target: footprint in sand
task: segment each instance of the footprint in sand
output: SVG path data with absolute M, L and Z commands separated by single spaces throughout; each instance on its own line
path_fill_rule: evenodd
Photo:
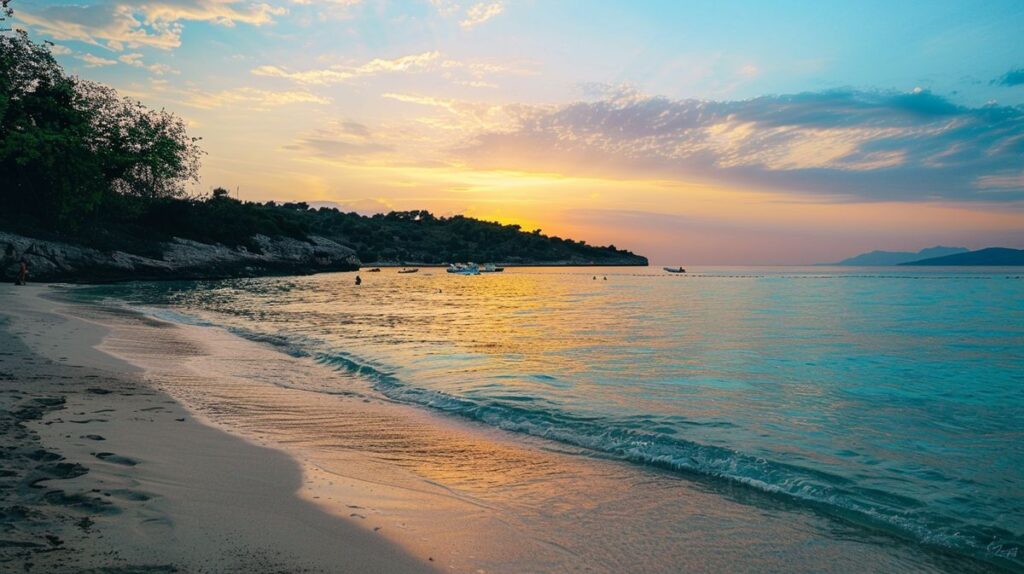
M 94 453 L 95 457 L 106 462 L 109 462 L 126 466 L 135 466 L 139 462 L 128 457 L 108 452 Z
M 143 492 L 132 490 L 121 489 L 117 490 L 112 490 L 110 493 L 113 497 L 130 501 L 142 502 L 150 500 L 154 497 Z

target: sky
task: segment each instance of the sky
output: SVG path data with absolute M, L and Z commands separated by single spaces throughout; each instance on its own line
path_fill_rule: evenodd
M 636 251 L 657 264 L 801 264 L 832 261 L 873 249 L 916 250 L 937 244 L 980 248 L 996 245 L 1024 248 L 1024 3 L 1019 0 L 860 2 L 457 0 L 287 0 L 260 2 L 225 0 L 14 0 L 15 26 L 28 29 L 33 39 L 54 41 L 54 52 L 67 70 L 184 118 L 207 152 L 195 194 L 223 185 L 245 200 L 303 200 L 366 213 L 423 208 L 443 216 L 459 213 Z

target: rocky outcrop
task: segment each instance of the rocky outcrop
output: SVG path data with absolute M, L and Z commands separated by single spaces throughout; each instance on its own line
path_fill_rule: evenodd
M 315 236 L 306 241 L 289 238 L 254 237 L 253 242 L 259 249 L 233 248 L 218 244 L 208 244 L 177 238 L 163 245 L 161 258 L 149 257 L 118 251 L 107 252 L 66 243 L 35 239 L 0 231 L 0 272 L 6 280 L 13 280 L 17 273 L 19 261 L 23 258 L 28 263 L 31 281 L 92 282 L 163 279 L 206 279 L 285 274 L 307 274 L 319 272 L 358 270 L 360 263 L 353 250 L 328 239 Z

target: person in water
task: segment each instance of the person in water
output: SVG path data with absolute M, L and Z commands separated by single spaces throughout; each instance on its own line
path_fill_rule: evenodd
M 357 275 L 355 279 L 355 285 L 357 286 L 361 285 L 362 281 L 360 277 L 360 276 Z
M 27 281 L 28 272 L 28 268 L 27 263 L 25 259 L 21 259 L 19 265 L 19 269 L 15 285 L 25 285 Z

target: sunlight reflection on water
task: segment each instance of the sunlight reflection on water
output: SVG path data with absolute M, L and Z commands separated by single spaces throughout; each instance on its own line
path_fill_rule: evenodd
M 425 269 L 414 275 L 363 273 L 363 286 L 354 287 L 352 274 L 98 288 L 95 293 L 173 307 L 252 337 L 280 336 L 279 345 L 362 377 L 392 398 L 423 404 L 509 430 L 551 438 L 635 462 L 717 477 L 863 517 L 924 542 L 1020 563 L 1012 551 L 1024 542 L 1024 441 L 1019 426 L 1024 413 L 1024 285 L 1012 270 L 746 269 L 713 269 L 672 277 L 651 269 L 525 269 L 475 277 L 448 276 L 443 269 Z

